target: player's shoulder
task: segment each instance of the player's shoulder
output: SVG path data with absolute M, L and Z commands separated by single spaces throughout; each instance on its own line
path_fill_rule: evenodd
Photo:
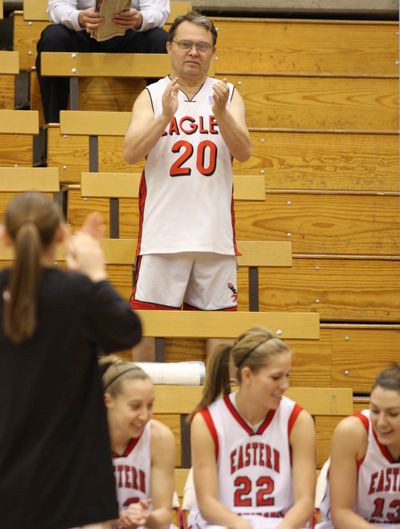
M 158 442 L 156 441 L 164 442 L 174 440 L 174 436 L 170 428 L 163 423 L 155 419 L 151 419 L 150 424 L 151 437 L 153 441 Z

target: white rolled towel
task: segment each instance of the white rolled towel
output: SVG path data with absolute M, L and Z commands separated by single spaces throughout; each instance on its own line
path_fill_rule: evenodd
M 135 362 L 135 364 L 142 368 L 150 377 L 154 384 L 177 385 L 203 385 L 205 374 L 205 364 L 200 361 L 188 361 L 186 362 L 167 363 L 161 362 Z

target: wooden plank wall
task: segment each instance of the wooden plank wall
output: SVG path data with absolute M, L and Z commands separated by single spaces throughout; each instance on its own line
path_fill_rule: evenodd
M 374 375 L 391 360 L 399 358 L 400 334 L 398 301 L 400 289 L 400 212 L 398 93 L 398 53 L 397 24 L 393 22 L 216 18 L 218 38 L 215 66 L 217 75 L 233 82 L 244 98 L 253 142 L 253 154 L 247 163 L 233 165 L 237 174 L 265 174 L 265 202 L 236 204 L 237 236 L 244 240 L 291 240 L 295 259 L 291 269 L 268 268 L 260 271 L 260 301 L 262 310 L 311 310 L 320 312 L 322 322 L 321 339 L 315 344 L 294 343 L 296 368 L 292 380 L 295 385 L 341 384 L 353 387 L 356 392 L 367 392 Z M 48 130 L 49 149 L 48 164 L 60 168 L 61 182 L 79 183 L 81 171 L 88 170 L 88 139 L 82 137 L 61 135 L 56 127 Z M 143 86 L 133 87 L 131 80 L 101 80 L 101 86 L 88 79 L 81 84 L 81 108 L 129 111 L 136 94 Z M 129 167 L 121 158 L 122 137 L 99 137 L 99 171 L 141 171 L 142 163 Z M 206 350 L 203 340 L 180 341 L 169 339 L 167 343 L 167 360 L 205 358 Z M 31 145 L 18 145 L 13 137 L 5 138 L 0 147 L 0 155 L 9 164 L 29 165 Z M 138 228 L 136 199 L 121 199 L 121 237 L 136 237 Z M 107 218 L 107 207 L 98 199 L 82 200 L 76 190 L 69 193 L 69 207 L 77 224 L 91 208 L 101 209 Z M 33 59 L 34 27 L 16 18 L 15 25 L 23 23 L 25 48 L 20 49 L 22 69 L 30 67 Z M 247 309 L 247 268 L 239 271 L 239 308 Z M 113 266 L 109 271 L 118 287 L 126 286 L 131 270 Z

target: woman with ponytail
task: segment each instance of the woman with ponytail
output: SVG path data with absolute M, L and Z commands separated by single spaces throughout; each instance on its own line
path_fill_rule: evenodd
M 154 399 L 154 387 L 148 375 L 138 366 L 130 362 L 125 362 L 112 355 L 99 359 L 104 389 L 104 398 L 107 411 L 112 451 L 112 457 L 120 515 L 117 526 L 125 528 L 134 529 L 142 526 L 151 529 L 168 529 L 171 523 L 172 509 L 172 500 L 174 488 L 175 443 L 173 433 L 162 423 L 152 418 Z
M 108 528 L 118 515 L 107 423 L 97 359 L 99 354 L 129 348 L 141 339 L 140 321 L 107 281 L 100 241 L 103 232 L 99 214 L 90 215 L 80 231 L 70 237 L 57 204 L 38 192 L 27 192 L 19 195 L 8 204 L 2 234 L 3 241 L 13 249 L 14 257 L 11 268 L 0 271 L 0 527 L 18 529 L 63 529 L 82 527 Z M 57 243 L 66 242 L 68 271 L 55 267 L 55 254 Z
M 286 343 L 264 328 L 255 327 L 240 336 L 232 347 L 223 345 L 216 349 L 207 366 L 203 398 L 193 413 L 191 427 L 192 459 L 197 505 L 189 514 L 189 525 L 201 529 L 220 526 L 232 529 L 299 529 L 304 527 L 313 514 L 315 482 L 315 436 L 313 420 L 309 414 L 293 401 L 285 397 L 284 392 L 288 389 L 292 354 Z M 239 390 L 230 394 L 229 363 L 235 366 Z

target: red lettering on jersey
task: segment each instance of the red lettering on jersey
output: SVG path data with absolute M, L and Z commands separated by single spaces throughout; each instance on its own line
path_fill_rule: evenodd
M 145 487 L 145 474 L 143 470 L 139 470 L 139 474 L 140 488 L 141 492 L 145 493 L 146 492 Z
M 178 122 L 175 116 L 171 119 L 168 127 L 163 131 L 162 136 L 180 135 L 182 133 L 186 135 L 190 135 L 198 132 L 201 134 L 219 134 L 218 125 L 214 115 L 207 116 L 200 116 L 196 117 L 188 116 L 183 116 Z
M 278 450 L 274 449 L 273 451 L 274 457 L 274 463 L 273 468 L 278 474 L 280 471 L 280 454 Z
M 235 464 L 236 450 L 235 448 L 231 453 L 230 456 L 230 462 L 231 469 L 230 471 L 232 475 L 237 469 Z
M 386 485 L 384 490 L 386 491 L 386 492 L 391 490 L 391 469 L 389 468 L 387 469 L 386 470 Z
M 169 126 L 169 130 L 168 134 L 171 135 L 175 134 L 179 135 L 180 133 L 177 121 L 175 117 L 173 117 L 170 122 Z
M 376 492 L 382 492 L 384 487 L 384 471 L 381 471 L 379 477 L 379 481 L 377 487 Z
M 189 116 L 185 116 L 183 117 L 182 117 L 179 123 L 179 126 L 182 132 L 189 135 L 192 134 L 197 131 L 198 127 L 198 126 L 195 122 L 194 118 Z M 189 122 L 188 128 L 185 128 L 186 121 L 187 122 Z
M 270 446 L 266 444 L 265 447 L 265 466 L 269 468 L 272 468 L 271 459 L 271 448 Z
M 257 442 L 249 442 L 244 446 L 240 446 L 232 451 L 230 455 L 230 468 L 231 474 L 245 467 L 254 466 L 260 466 L 272 469 L 279 474 L 280 470 L 280 453 L 276 448 L 272 449 L 268 444 Z
M 243 448 L 241 445 L 239 448 L 238 459 L 237 466 L 238 470 L 242 468 L 243 468 L 244 464 L 243 459 Z
M 218 134 L 219 132 L 217 128 L 218 126 L 215 116 L 211 115 L 209 117 L 209 132 L 212 134 Z
M 208 130 L 204 127 L 204 118 L 203 116 L 199 116 L 199 133 L 204 134 L 208 134 Z
M 375 482 L 378 476 L 378 473 L 373 473 L 371 476 L 370 480 L 370 484 L 368 492 L 369 495 L 375 493 L 376 491 L 375 486 Z
M 132 488 L 132 483 L 129 478 L 130 478 L 131 473 L 131 469 L 129 466 L 125 466 L 124 471 L 124 476 L 125 480 L 124 487 L 128 488 Z
M 250 465 L 251 457 L 250 445 L 246 445 L 245 450 L 245 466 L 249 466 Z

